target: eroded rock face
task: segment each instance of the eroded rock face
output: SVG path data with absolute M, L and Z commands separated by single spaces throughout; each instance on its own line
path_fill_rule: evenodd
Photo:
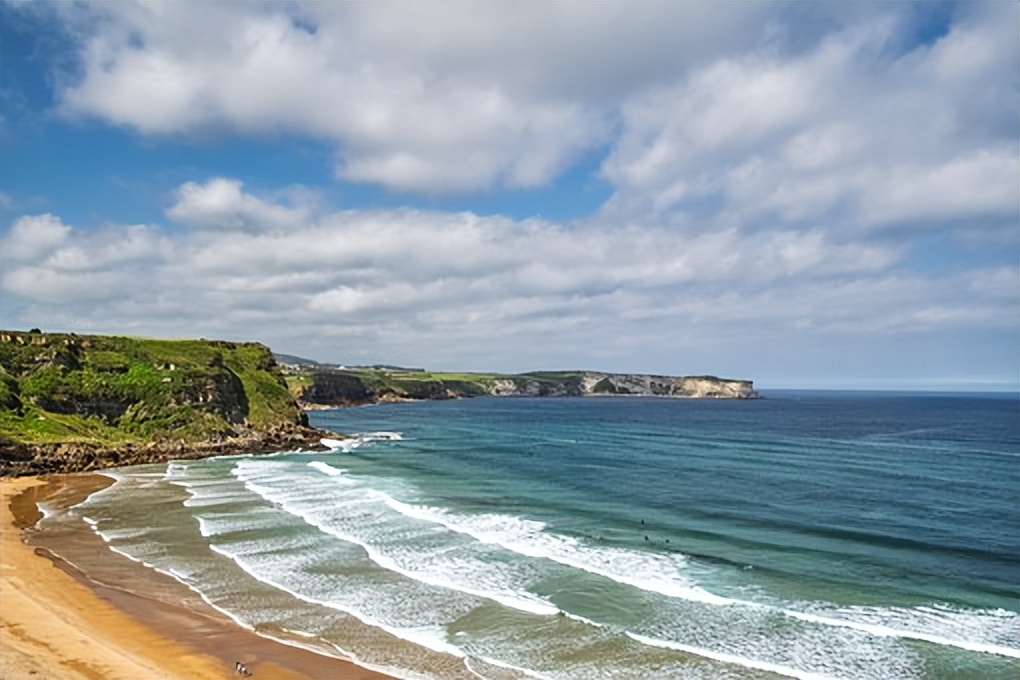
M 704 399 L 746 399 L 759 397 L 754 390 L 752 381 L 724 379 L 711 376 L 663 376 L 639 374 L 611 374 L 591 372 L 585 374 L 583 385 L 585 394 L 609 394 Z
M 303 403 L 324 406 L 355 405 L 367 403 L 373 400 L 373 395 L 358 377 L 344 372 L 319 370 L 312 373 L 312 384 L 300 395 Z
M 254 453 L 313 445 L 327 433 L 309 428 L 307 417 L 291 395 L 269 348 L 257 343 L 239 343 L 205 340 L 167 340 L 10 331 L 0 332 L 0 476 L 83 471 L 109 467 L 233 453 Z
M 569 397 L 607 395 L 626 395 L 697 399 L 752 399 L 760 396 L 754 391 L 752 381 L 723 379 L 710 376 L 666 376 L 639 374 L 618 374 L 599 372 L 572 372 L 508 375 L 473 382 L 428 380 L 402 383 L 399 388 L 389 387 L 372 391 L 356 375 L 342 371 L 318 370 L 310 373 L 312 384 L 305 388 L 300 400 L 308 407 L 344 406 L 376 402 L 429 399 L 445 399 L 483 396 Z
M 6 440 L 0 441 L 0 476 L 14 476 L 80 472 L 123 466 L 245 453 L 262 453 L 293 449 L 325 449 L 318 440 L 329 433 L 303 426 L 279 426 L 263 432 L 249 432 L 223 437 L 215 441 L 188 443 L 183 440 L 172 441 L 166 440 L 141 444 L 128 443 L 112 446 L 78 442 L 51 444 L 25 444 Z

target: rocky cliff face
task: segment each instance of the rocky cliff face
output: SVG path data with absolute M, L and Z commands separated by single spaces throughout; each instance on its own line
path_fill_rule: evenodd
M 749 399 L 758 397 L 751 381 L 722 379 L 710 376 L 663 376 L 639 374 L 619 374 L 599 372 L 549 372 L 512 375 L 477 375 L 472 378 L 461 373 L 450 379 L 422 372 L 420 379 L 408 373 L 381 374 L 376 370 L 362 374 L 355 370 L 325 370 L 319 368 L 301 373 L 306 382 L 299 390 L 300 399 L 307 407 L 351 405 L 393 400 L 440 399 L 493 396 L 568 397 L 608 395 L 624 395 L 698 399 Z
M 613 394 L 701 399 L 745 399 L 757 397 L 752 381 L 723 379 L 711 376 L 662 376 L 638 374 L 612 374 L 589 372 L 584 374 L 582 387 L 584 394 Z
M 322 433 L 307 427 L 307 418 L 291 394 L 270 350 L 262 344 L 196 340 L 181 341 L 0 331 L 0 475 L 83 470 L 168 459 L 281 448 L 286 445 L 317 443 Z

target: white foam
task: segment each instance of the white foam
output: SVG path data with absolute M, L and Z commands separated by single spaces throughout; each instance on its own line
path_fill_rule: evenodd
M 714 605 L 731 605 L 737 601 L 715 595 L 694 584 L 679 572 L 686 564 L 686 558 L 679 554 L 661 555 L 617 548 L 588 546 L 573 538 L 547 532 L 545 523 L 509 515 L 491 514 L 469 515 L 456 514 L 440 508 L 410 505 L 391 498 L 386 502 L 399 512 L 415 518 L 440 524 L 455 532 L 466 534 L 483 543 L 497 545 L 508 550 L 530 557 L 547 559 L 641 589 L 672 597 Z
M 196 518 L 199 525 L 199 530 L 200 534 L 204 539 L 215 535 L 220 532 L 213 531 L 210 527 L 211 522 L 199 514 Z
M 335 477 L 344 474 L 346 470 L 332 466 L 324 462 L 314 461 L 307 464 L 308 466 L 320 471 L 327 475 Z
M 494 545 L 531 557 L 548 559 L 648 591 L 712 606 L 732 606 L 771 612 L 826 629 L 843 628 L 870 636 L 913 640 L 1012 658 L 1020 658 L 1020 650 L 1012 646 L 1020 627 L 1020 616 L 1009 611 L 995 617 L 986 612 L 940 609 L 934 612 L 921 608 L 821 608 L 811 603 L 766 603 L 719 597 L 705 591 L 683 575 L 686 559 L 680 555 L 658 555 L 640 551 L 587 545 L 577 539 L 550 533 L 544 523 L 504 514 L 469 515 L 454 513 L 444 509 L 402 502 L 380 491 L 362 487 L 360 498 L 338 501 L 331 509 L 335 511 L 345 504 L 355 504 L 351 511 L 374 500 L 409 518 L 441 525 L 452 531 L 470 536 L 481 543 Z M 543 607 L 533 608 L 526 592 L 499 592 L 474 582 L 464 585 L 450 580 L 448 567 L 437 573 L 423 573 L 413 564 L 409 569 L 387 553 L 373 547 L 374 538 L 356 537 L 331 525 L 333 518 L 299 501 L 297 506 L 288 505 L 283 508 L 323 531 L 361 546 L 378 565 L 422 582 L 492 599 L 502 604 L 538 614 L 557 613 L 557 609 L 540 599 Z M 795 671 L 795 677 L 804 677 L 807 672 Z
M 289 594 L 299 600 L 349 614 L 368 625 L 384 630 L 394 636 L 441 653 L 446 653 L 461 658 L 465 656 L 464 651 L 446 641 L 445 631 L 439 626 L 424 626 L 413 628 L 403 628 L 384 623 L 367 614 L 352 607 L 335 602 L 312 597 L 288 587 L 284 584 L 257 571 L 242 558 L 212 544 L 211 549 L 233 561 L 242 570 L 257 580 Z
M 444 588 L 495 601 L 505 606 L 539 615 L 552 616 L 560 611 L 557 607 L 538 597 L 526 592 L 502 590 L 498 585 L 491 589 L 478 588 L 463 580 L 452 580 L 450 573 L 463 573 L 464 566 L 487 567 L 483 562 L 472 565 L 460 564 L 461 569 L 455 569 L 456 564 L 439 571 L 427 571 L 428 565 L 412 560 L 399 561 L 362 537 L 339 529 L 322 519 L 320 504 L 313 510 L 292 502 L 284 495 L 274 493 L 274 489 L 245 479 L 247 487 L 264 498 L 278 504 L 286 511 L 296 516 L 325 533 L 361 547 L 369 558 L 380 567 L 434 587 Z M 386 494 L 366 487 L 362 492 L 384 502 L 395 500 Z M 244 480 L 244 472 L 235 468 L 234 473 Z M 415 563 L 416 568 L 411 568 L 408 563 Z
M 189 466 L 183 463 L 175 461 L 171 461 L 167 463 L 165 474 L 165 478 L 169 479 L 171 477 L 182 475 L 186 474 Z
M 109 545 L 110 550 L 136 563 L 174 579 L 196 594 L 208 605 L 232 620 L 238 625 L 248 630 L 254 630 L 254 626 L 230 611 L 216 604 L 202 591 L 191 583 L 189 579 L 181 572 L 173 568 L 163 568 L 136 557 L 125 551 L 115 546 Z
M 535 678 L 538 680 L 552 680 L 549 676 L 543 675 L 531 669 L 525 668 L 487 657 L 481 656 L 476 658 L 483 663 L 516 672 L 528 677 Z M 465 660 L 465 664 L 468 670 L 484 680 L 487 677 L 470 667 L 470 661 L 473 660 L 469 657 Z
M 364 444 L 379 441 L 399 441 L 404 439 L 402 433 L 386 431 L 377 431 L 379 432 L 361 433 L 345 439 L 338 439 L 326 438 L 320 439 L 320 443 L 335 451 L 339 450 L 345 453 L 349 453 Z
M 71 510 L 88 506 L 97 499 L 120 490 L 120 486 L 129 481 L 129 477 L 113 470 L 98 470 L 94 473 L 108 477 L 114 480 L 112 484 L 96 491 L 90 494 L 81 502 L 68 509 Z
M 854 608 L 844 608 L 825 615 L 790 609 L 781 609 L 782 613 L 792 618 L 822 625 L 848 628 L 876 636 L 911 639 L 978 652 L 1020 659 L 1020 649 L 983 641 L 977 641 L 926 632 L 904 626 L 912 624 L 928 625 L 929 629 L 942 627 L 946 616 L 934 617 L 927 615 L 937 610 L 929 608 L 901 609 L 891 608 L 876 609 Z M 943 608 L 944 613 L 956 618 L 961 627 L 971 628 L 969 634 L 978 634 L 982 628 L 987 628 L 988 614 L 954 612 Z M 1020 615 L 1002 610 L 998 610 L 1005 619 L 1011 619 L 1013 635 L 1020 630 Z M 875 623 L 860 619 L 878 617 L 883 622 Z M 896 626 L 885 623 L 890 618 L 899 619 Z M 967 623 L 978 623 L 969 627 Z
M 209 457 L 207 460 L 228 460 L 237 459 L 252 458 L 256 454 L 250 453 L 241 453 L 239 454 L 227 454 Z M 278 455 L 282 452 L 278 452 L 275 454 L 269 454 L 272 455 Z
M 396 441 L 404 439 L 402 433 L 389 431 L 376 431 L 378 432 L 366 433 L 358 436 L 365 441 Z
M 627 631 L 626 635 L 636 641 L 646 645 L 675 650 L 718 661 L 747 668 L 769 672 L 802 680 L 835 680 L 835 676 L 822 675 L 771 663 L 691 646 L 676 642 L 652 638 Z
M 826 615 L 717 596 L 691 583 L 678 573 L 686 561 L 679 556 L 663 556 L 621 549 L 586 546 L 574 538 L 547 533 L 543 523 L 507 515 L 459 515 L 440 508 L 410 505 L 391 498 L 386 502 L 396 510 L 415 518 L 439 523 L 454 531 L 465 533 L 484 543 L 492 543 L 530 557 L 545 558 L 645 590 L 676 598 L 719 606 L 743 606 L 777 611 L 789 617 L 821 625 L 848 628 L 873 635 L 912 639 L 1020 659 L 1020 650 L 994 642 L 973 640 L 961 636 L 939 635 L 920 629 L 936 622 L 925 615 L 916 627 L 858 620 L 865 614 L 863 608 L 838 610 Z M 905 624 L 925 610 L 873 609 L 872 614 L 884 618 L 898 611 L 899 624 Z M 1020 631 L 1020 615 L 1008 612 L 1014 624 L 1010 632 Z M 976 628 L 963 624 L 965 635 L 978 635 Z

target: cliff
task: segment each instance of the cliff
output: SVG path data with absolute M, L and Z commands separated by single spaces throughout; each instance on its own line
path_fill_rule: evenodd
M 372 368 L 354 368 L 332 369 L 317 362 L 284 365 L 292 393 L 308 408 L 371 403 L 381 401 L 424 399 L 445 399 L 481 396 L 523 396 L 548 397 L 622 395 L 701 399 L 746 399 L 758 397 L 751 381 L 723 379 L 711 376 L 663 376 L 639 374 L 620 374 L 588 371 L 568 372 L 538 372 L 512 375 L 490 374 L 458 374 Z
M 307 427 L 307 418 L 289 391 L 284 377 L 270 350 L 262 344 L 196 340 L 179 341 L 32 332 L 0 331 L 0 475 L 83 470 L 161 460 L 283 448 L 317 442 L 321 432 Z

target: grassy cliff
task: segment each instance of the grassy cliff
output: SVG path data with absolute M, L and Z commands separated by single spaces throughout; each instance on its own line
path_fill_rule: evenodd
M 484 396 L 570 397 L 596 395 L 661 396 L 679 398 L 701 398 L 749 399 L 758 397 L 751 381 L 723 379 L 711 376 L 661 376 L 638 374 L 619 374 L 588 371 L 550 371 L 515 374 L 471 373 L 445 373 L 386 367 L 360 367 L 336 368 L 291 356 L 292 363 L 288 362 L 284 367 L 288 384 L 293 395 L 308 406 L 330 406 L 351 405 L 393 400 L 444 399 Z
M 208 442 L 300 427 L 307 422 L 290 392 L 270 350 L 262 344 L 195 340 L 170 340 L 0 331 L 0 451 L 15 445 L 42 445 L 68 443 L 86 443 L 104 447 L 159 442 Z

